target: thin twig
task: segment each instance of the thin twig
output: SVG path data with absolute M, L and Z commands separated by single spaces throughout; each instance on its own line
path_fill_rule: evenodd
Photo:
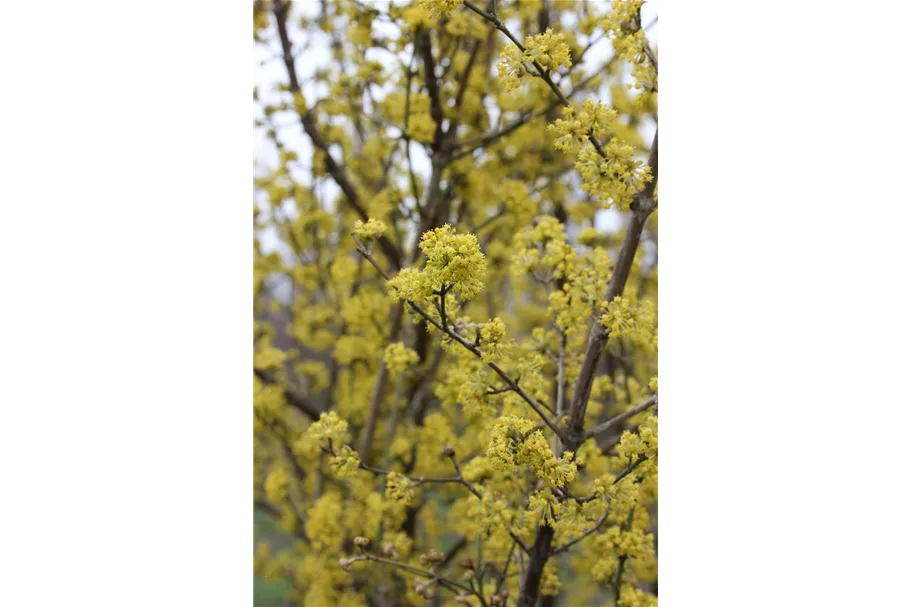
M 424 570 L 396 561 L 376 556 L 372 554 L 364 554 L 351 558 L 349 562 L 366 561 L 373 561 L 397 567 L 414 575 L 437 581 L 442 585 L 453 592 L 457 589 L 467 592 L 474 595 L 476 594 L 472 589 L 464 585 L 442 577 L 438 574 L 431 571 Z
M 583 439 L 586 440 L 604 432 L 630 418 L 644 411 L 657 404 L 657 394 L 653 394 L 650 398 L 630 410 L 620 414 L 592 428 L 584 433 Z
M 563 434 L 557 425 L 544 411 L 541 405 L 519 385 L 517 381 L 513 378 L 495 362 L 485 363 L 504 380 L 508 386 L 530 405 L 535 412 L 555 434 L 563 440 Z M 479 348 L 468 341 L 450 327 L 442 325 L 419 305 L 409 300 L 405 300 L 408 305 L 428 322 L 467 349 L 478 358 L 483 360 L 482 354 Z M 368 260 L 386 280 L 390 280 L 389 274 L 381 268 L 360 240 L 353 233 L 352 235 L 357 244 L 357 251 Z
M 610 511 L 608 507 L 592 527 L 585 531 L 578 537 L 554 549 L 550 552 L 550 556 L 554 556 L 568 550 L 573 546 L 598 530 L 604 523 L 607 519 Z

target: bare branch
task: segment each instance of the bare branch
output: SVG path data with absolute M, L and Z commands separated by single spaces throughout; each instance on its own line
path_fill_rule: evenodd
M 313 420 L 318 420 L 321 412 L 321 408 L 307 396 L 296 391 L 289 387 L 283 386 L 285 399 L 289 404 L 303 413 Z M 254 374 L 264 382 L 270 384 L 277 384 L 279 383 L 275 376 L 268 372 L 263 370 L 254 368 Z
M 616 416 L 600 424 L 585 432 L 582 440 L 586 440 L 604 432 L 630 418 L 648 409 L 657 404 L 657 394 L 654 394 L 647 400 L 630 410 Z

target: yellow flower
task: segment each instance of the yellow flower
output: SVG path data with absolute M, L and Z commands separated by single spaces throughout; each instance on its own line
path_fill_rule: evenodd
M 370 217 L 366 223 L 365 223 L 360 220 L 355 221 L 354 231 L 355 235 L 363 239 L 371 239 L 377 237 L 383 233 L 387 228 L 386 224 L 379 220 Z
M 347 442 L 350 438 L 348 431 L 348 423 L 340 418 L 333 410 L 329 412 L 321 414 L 319 420 L 311 425 L 308 429 L 308 434 L 310 437 L 320 441 L 325 440 L 340 444 Z
M 464 0 L 419 0 L 419 5 L 431 15 L 437 18 L 448 15 L 453 10 L 461 6 Z
M 526 51 L 525 58 L 529 61 L 536 61 L 547 70 L 554 70 L 561 66 L 569 68 L 571 64 L 569 48 L 565 42 L 565 34 L 561 33 L 554 33 L 551 28 L 547 28 L 545 32 L 534 36 L 528 36 L 525 40 Z
M 384 361 L 390 373 L 396 374 L 404 371 L 418 362 L 419 358 L 418 353 L 409 348 L 402 342 L 397 342 L 388 345 L 384 353 Z
M 408 136 L 417 141 L 423 143 L 430 143 L 433 141 L 437 126 L 436 122 L 432 118 L 429 113 L 412 114 L 409 118 L 409 123 L 407 131 Z
M 359 468 L 360 462 L 358 455 L 348 445 L 343 445 L 329 461 L 330 466 L 335 474 L 339 478 L 346 478 L 353 477 Z
M 406 476 L 396 472 L 389 472 L 387 476 L 386 485 L 386 492 L 385 494 L 387 499 L 407 505 L 411 503 L 415 496 L 414 486 L 411 480 Z
M 446 225 L 427 232 L 423 235 L 419 245 L 427 258 L 426 266 L 420 271 L 410 268 L 406 268 L 390 281 L 395 299 L 421 300 L 440 292 L 444 287 L 461 300 L 470 300 L 483 289 L 486 275 L 486 261 L 480 250 L 477 239 L 473 234 L 457 234 L 450 225 Z

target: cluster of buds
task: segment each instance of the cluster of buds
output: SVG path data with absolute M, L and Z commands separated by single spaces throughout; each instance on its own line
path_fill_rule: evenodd
M 446 558 L 444 553 L 435 550 L 431 550 L 430 552 L 420 555 L 419 559 L 421 564 L 426 566 L 428 563 L 433 564 L 437 564 L 443 562 Z
M 384 555 L 394 560 L 398 560 L 399 554 L 395 548 L 392 542 L 387 542 L 383 547 L 382 551 Z
M 466 556 L 461 559 L 459 566 L 466 570 L 464 576 L 463 576 L 466 581 L 470 581 L 475 577 L 475 573 L 473 560 L 470 557 Z
M 497 594 L 491 596 L 490 603 L 492 605 L 506 605 L 509 594 L 508 588 L 504 590 Z
M 370 540 L 365 537 L 359 536 L 354 538 L 353 543 L 357 546 L 362 549 L 367 549 L 370 545 Z
M 415 580 L 415 592 L 420 596 L 427 599 L 433 599 L 435 594 L 434 592 L 432 580 L 428 581 Z

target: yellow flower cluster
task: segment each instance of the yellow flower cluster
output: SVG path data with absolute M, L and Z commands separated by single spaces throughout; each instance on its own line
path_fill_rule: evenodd
M 412 503 L 415 495 L 414 485 L 408 477 L 402 474 L 395 472 L 389 472 L 386 481 L 386 489 L 385 494 L 387 499 L 407 505 Z
M 537 477 L 550 487 L 561 487 L 575 478 L 576 465 L 573 461 L 571 452 L 564 452 L 560 459 L 556 458 L 543 433 L 535 427 L 534 422 L 512 415 L 499 418 L 491 430 L 491 438 L 486 453 L 496 470 L 507 471 L 514 470 L 517 466 L 525 464 L 531 465 Z
M 555 70 L 562 66 L 567 68 L 571 66 L 570 50 L 565 41 L 565 35 L 561 33 L 554 33 L 550 27 L 545 32 L 537 35 L 526 37 L 524 45 L 526 49 L 524 53 L 517 46 L 509 45 L 501 52 L 497 65 L 498 74 L 502 83 L 507 91 L 512 91 L 520 87 L 520 80 L 527 72 L 523 62 L 536 62 L 546 70 Z
M 480 329 L 480 348 L 483 362 L 491 362 L 500 359 L 511 351 L 513 344 L 507 340 L 507 336 L 505 323 L 499 317 L 483 324 Z
M 658 453 L 658 420 L 656 416 L 650 415 L 645 422 L 640 425 L 638 434 L 630 432 L 624 432 L 617 448 L 617 454 L 622 458 L 634 461 L 640 457 L 644 457 L 653 462 L 657 459 Z
M 651 179 L 650 168 L 641 161 L 634 160 L 635 149 L 615 136 L 604 147 L 605 157 L 601 156 L 592 146 L 584 146 L 577 156 L 575 167 L 583 178 L 583 189 L 606 204 L 607 207 L 618 207 L 626 211 L 633 202 L 635 194 L 640 191 Z
M 603 27 L 611 35 L 616 54 L 633 65 L 632 75 L 636 88 L 644 91 L 633 100 L 638 107 L 645 107 L 657 91 L 657 69 L 648 56 L 646 50 L 648 43 L 644 31 L 641 27 L 639 12 L 644 0 L 614 0 L 612 13 L 604 20 Z
M 561 32 L 555 34 L 551 28 L 547 28 L 544 33 L 526 37 L 525 44 L 526 48 L 525 57 L 527 61 L 536 61 L 547 70 L 555 70 L 561 66 L 569 68 L 571 64 L 570 51 L 565 41 L 565 35 Z
M 464 36 L 469 33 L 472 21 L 470 21 L 468 16 L 462 12 L 457 12 L 449 15 L 443 30 L 450 35 L 455 36 Z M 458 3 L 461 4 L 461 0 L 454 0 Z
M 460 8 L 464 0 L 411 0 L 389 3 L 331 0 L 323 12 L 296 5 L 277 13 L 267 0 L 256 0 L 255 19 L 265 54 L 280 46 L 277 19 L 287 18 L 292 49 L 307 35 L 332 40 L 327 65 L 307 72 L 306 98 L 283 77 L 254 91 L 255 127 L 268 145 L 254 176 L 254 495 L 258 538 L 272 544 L 255 548 L 255 576 L 281 580 L 294 604 L 363 607 L 390 599 L 406 607 L 419 607 L 436 593 L 441 604 L 509 605 L 559 593 L 556 603 L 590 605 L 616 601 L 612 587 L 619 574 L 622 607 L 653 607 L 655 597 L 639 590 L 657 579 L 657 562 L 648 545 L 657 526 L 657 420 L 649 409 L 627 419 L 615 445 L 588 439 L 566 454 L 561 447 L 579 436 L 567 428 L 593 322 L 613 327 L 596 369 L 580 428 L 582 433 L 638 405 L 657 390 L 657 267 L 650 256 L 632 265 L 622 301 L 602 306 L 621 238 L 599 227 L 606 205 L 622 211 L 648 181 L 643 165 L 657 106 L 636 107 L 633 97 L 652 87 L 654 57 L 638 22 L 639 1 L 599 3 L 580 13 L 574 3 L 521 0 Z M 622 58 L 606 67 L 573 65 L 604 34 Z M 308 124 L 305 142 L 286 137 L 287 121 L 303 117 Z M 445 568 L 440 561 L 458 536 L 467 543 Z M 401 311 L 431 320 L 417 325 L 396 320 Z M 570 107 L 557 112 L 555 88 L 570 100 Z M 545 8 L 554 29 L 542 32 L 538 18 Z M 658 217 L 649 215 L 644 242 L 647 248 Z M 471 589 L 448 596 L 450 580 Z M 458 340 L 435 330 L 444 319 Z M 540 572 L 539 583 L 525 583 L 527 571 Z M 276 537 L 262 516 L 285 532 Z M 627 89 L 630 68 L 639 89 Z M 394 304 L 406 298 L 423 309 Z M 413 582 L 418 568 L 432 575 Z M 522 554 L 519 543 L 537 550 Z
M 556 498 L 551 490 L 547 489 L 534 492 L 530 497 L 529 495 L 527 512 L 531 515 L 531 519 L 535 526 L 541 525 L 541 521 L 546 521 L 546 523 L 552 525 L 555 523 L 554 512 L 557 506 Z
M 512 220 L 515 227 L 523 227 L 531 221 L 538 209 L 538 204 L 529 196 L 528 188 L 524 182 L 511 179 L 507 179 L 497 184 L 495 191 L 496 197 L 501 200 L 507 211 L 507 217 Z
M 333 410 L 329 412 L 321 414 L 319 420 L 311 425 L 308 429 L 308 434 L 311 438 L 321 441 L 325 440 L 337 444 L 342 444 L 347 442 L 351 439 L 348 430 L 348 423 L 340 418 Z
M 554 141 L 554 147 L 559 150 L 570 152 L 575 151 L 588 140 L 589 133 L 599 137 L 607 133 L 611 124 L 616 118 L 616 111 L 599 102 L 588 99 L 579 107 L 574 106 L 564 107 L 562 111 L 564 118 L 558 119 L 548 126 L 548 130 L 559 135 Z
M 658 607 L 658 598 L 654 595 L 645 592 L 634 586 L 635 585 L 625 584 L 621 588 L 619 605 L 621 604 L 625 607 Z
M 573 276 L 580 269 L 575 250 L 567 241 L 564 226 L 553 216 L 542 216 L 532 227 L 517 234 L 514 241 L 515 249 L 512 258 L 512 271 L 517 276 L 529 271 L 550 273 L 555 279 Z
M 559 594 L 561 588 L 561 584 L 558 575 L 556 561 L 552 559 L 546 563 L 543 571 L 540 586 L 540 593 L 544 596 L 555 596 Z
M 413 31 L 419 28 L 431 28 L 437 25 L 437 19 L 432 16 L 429 11 L 419 4 L 416 3 L 404 8 L 402 12 L 402 19 L 409 29 Z
M 439 18 L 447 15 L 452 11 L 462 5 L 464 0 L 419 0 L 420 6 L 428 12 L 432 17 Z
M 656 334 L 656 315 L 654 307 L 651 301 L 646 300 L 638 304 L 634 304 L 630 299 L 622 296 L 617 296 L 610 302 L 601 306 L 604 311 L 600 321 L 605 327 L 609 329 L 612 337 L 629 337 L 633 342 L 648 348 L 655 346 Z
M 482 490 L 480 499 L 473 495 L 467 498 L 467 502 L 463 502 L 459 505 L 464 507 L 463 513 L 466 520 L 460 526 L 465 532 L 482 532 L 489 529 L 500 530 L 509 528 L 513 521 L 514 515 L 506 500 L 490 491 Z M 456 515 L 460 514 L 457 509 Z
M 359 220 L 356 221 L 354 227 L 354 234 L 360 238 L 365 239 L 371 239 L 377 237 L 383 233 L 387 228 L 386 223 L 371 217 L 366 223 Z
M 281 502 L 285 500 L 287 496 L 287 492 L 290 480 L 289 474 L 285 468 L 280 466 L 275 466 L 267 476 L 264 485 L 265 492 L 268 498 L 276 502 Z
M 359 455 L 347 445 L 342 445 L 330 459 L 329 464 L 337 478 L 349 478 L 354 476 L 359 468 L 360 462 Z
M 254 350 L 254 369 L 267 370 L 275 370 L 280 369 L 287 358 L 286 353 L 276 348 L 265 345 Z
M 477 238 L 472 234 L 459 234 L 448 223 L 442 227 L 426 232 L 418 245 L 428 259 L 422 271 L 407 267 L 389 282 L 393 289 L 393 296 L 398 300 L 405 300 L 419 301 L 438 293 L 444 288 L 462 300 L 470 300 L 483 289 L 486 275 L 486 260 L 480 250 Z
M 386 347 L 384 354 L 383 359 L 390 373 L 395 374 L 403 372 L 413 365 L 417 363 L 419 359 L 417 352 L 407 347 L 403 342 L 395 342 Z
M 420 113 L 414 115 L 409 118 L 409 124 L 406 132 L 409 137 L 421 143 L 429 143 L 433 141 L 437 125 L 430 115 L 426 113 Z
M 337 491 L 329 491 L 316 500 L 307 512 L 305 529 L 310 540 L 315 547 L 336 550 L 340 548 L 345 536 L 345 530 L 343 524 L 343 500 Z

